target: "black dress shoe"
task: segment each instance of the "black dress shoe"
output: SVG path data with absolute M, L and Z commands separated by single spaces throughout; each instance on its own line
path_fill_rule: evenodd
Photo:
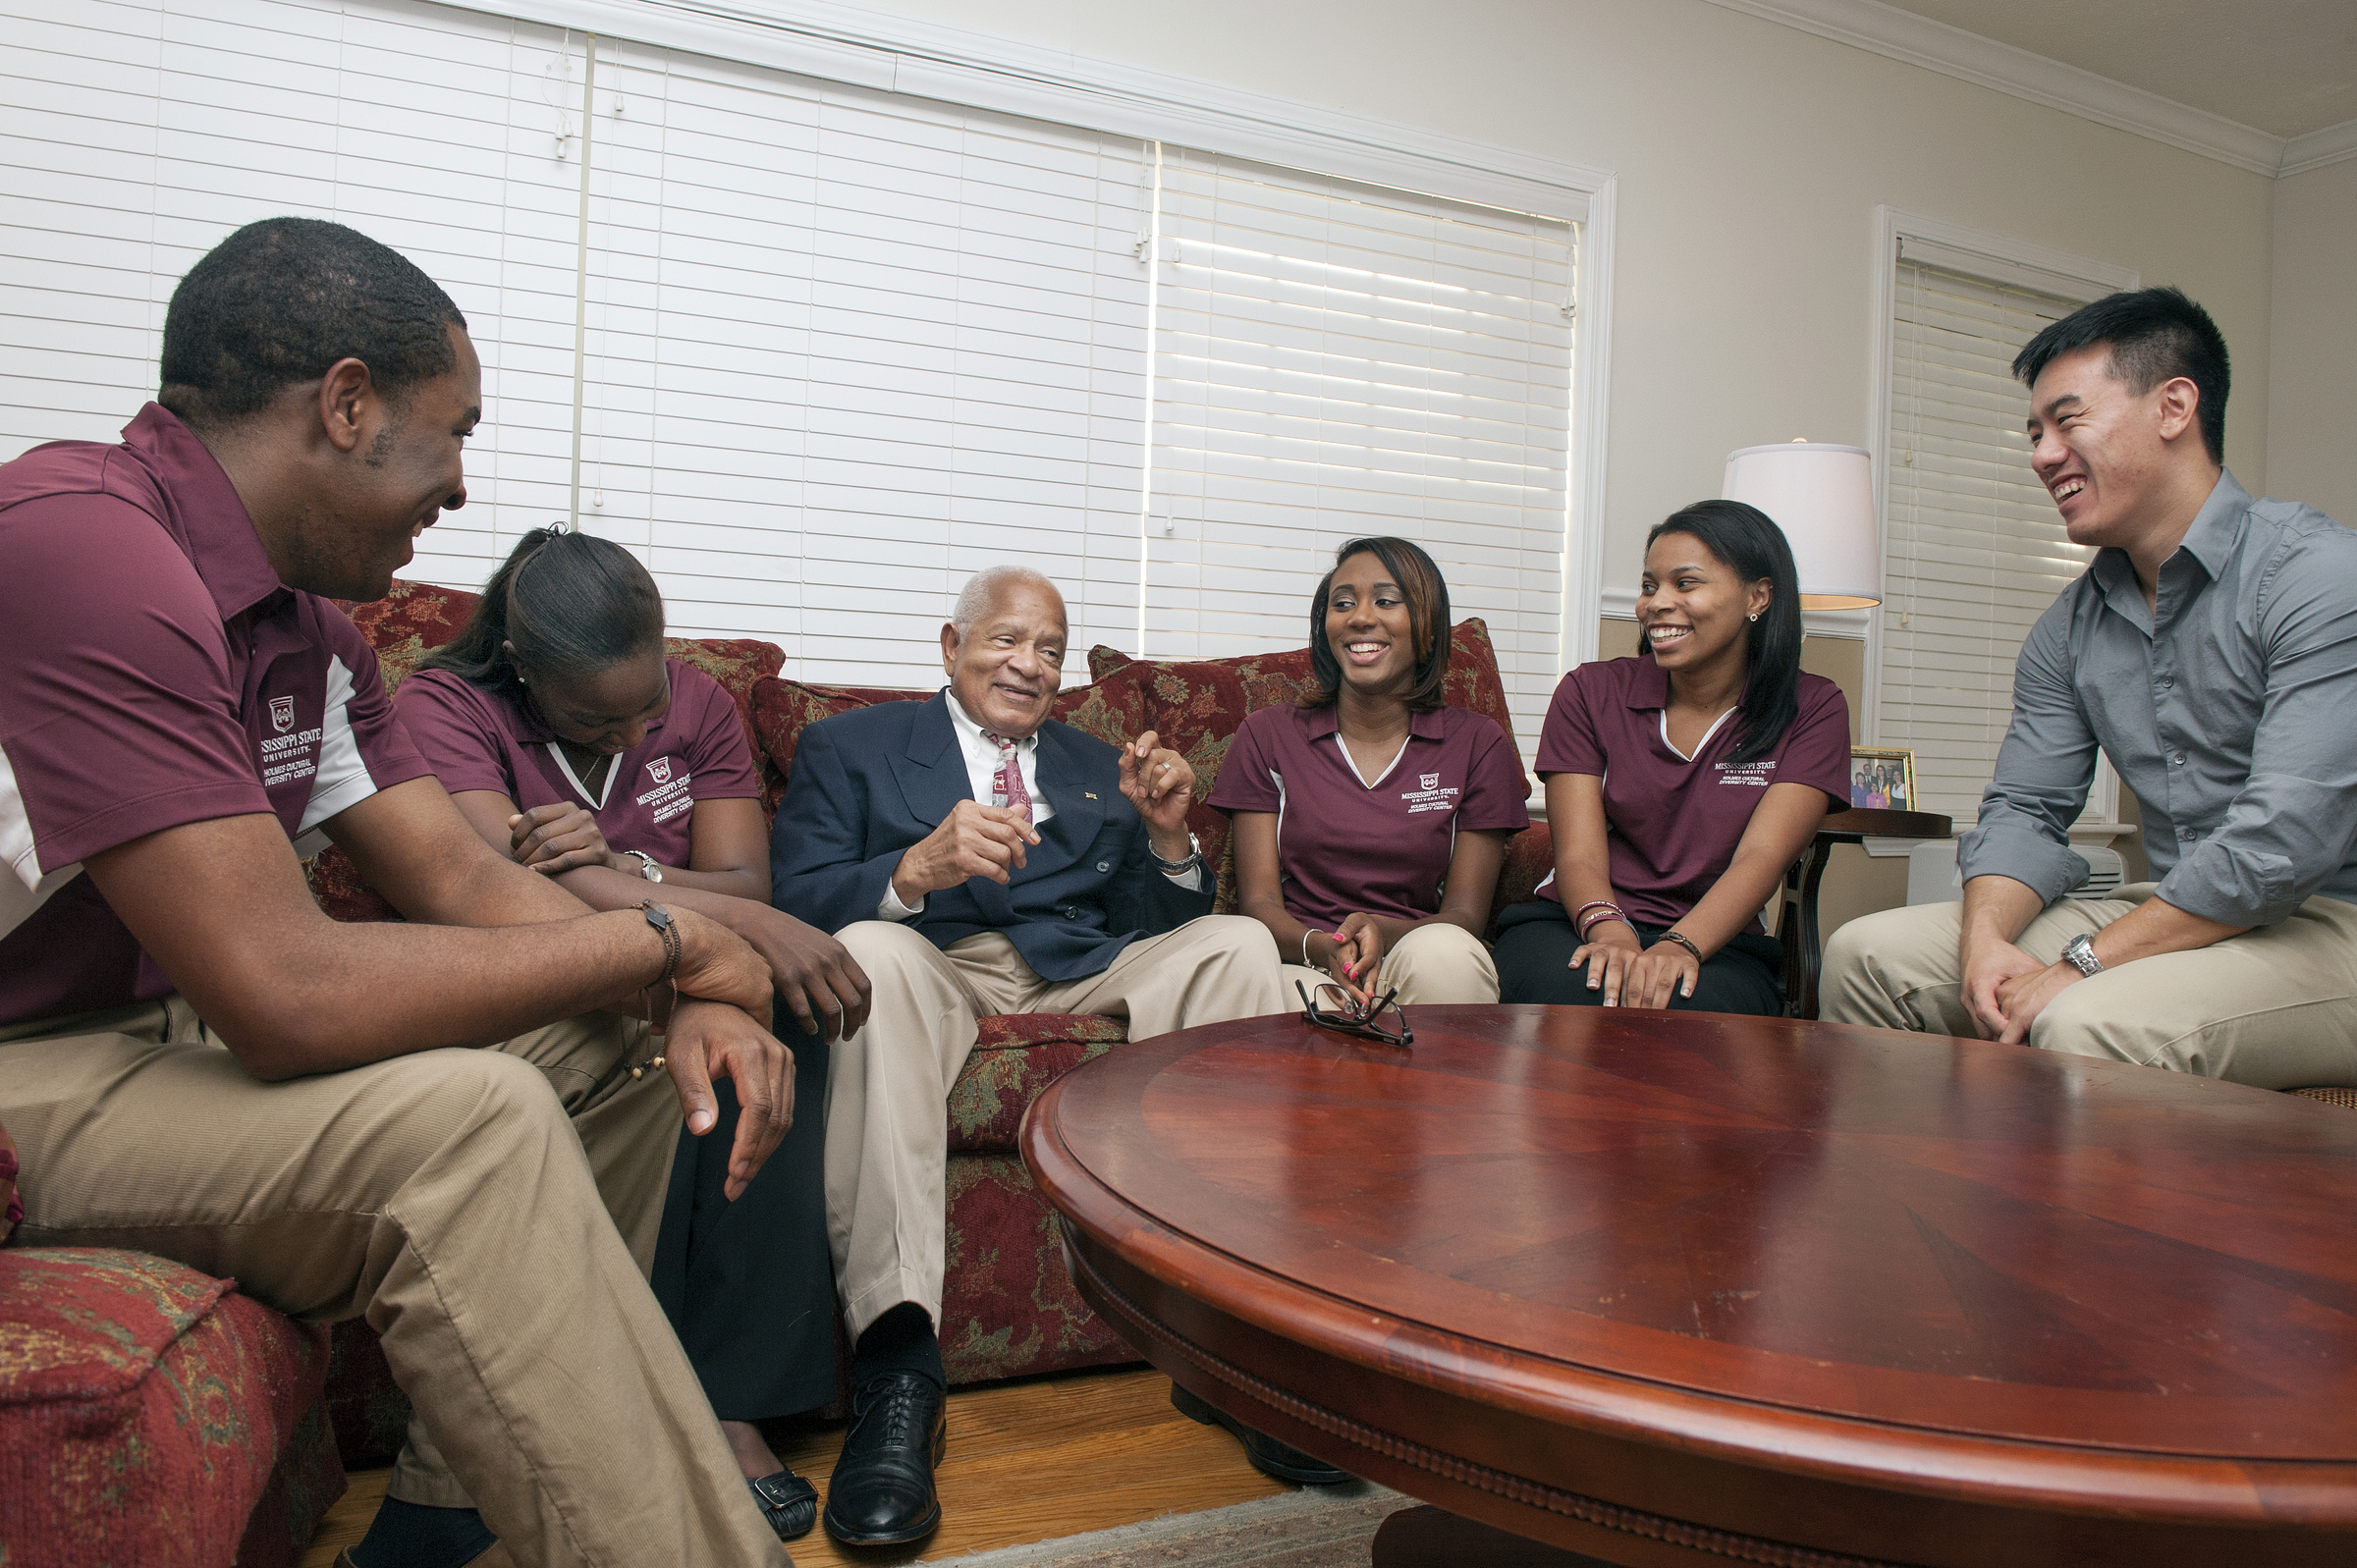
M 747 1480 L 747 1485 L 763 1516 L 781 1541 L 791 1541 L 808 1534 L 816 1524 L 818 1513 L 818 1494 L 812 1484 L 791 1471 L 783 1469 L 765 1477 Z
M 854 1421 L 831 1479 L 824 1518 L 829 1536 L 849 1545 L 896 1544 L 920 1540 L 938 1527 L 941 1515 L 933 1475 L 947 1443 L 944 1390 L 918 1373 L 884 1374 L 862 1386 L 854 1396 Z
M 1174 1382 L 1171 1401 L 1177 1409 L 1199 1424 L 1223 1426 L 1239 1439 L 1252 1466 L 1272 1478 L 1301 1485 L 1322 1486 L 1340 1485 L 1354 1480 L 1347 1473 L 1248 1427 Z

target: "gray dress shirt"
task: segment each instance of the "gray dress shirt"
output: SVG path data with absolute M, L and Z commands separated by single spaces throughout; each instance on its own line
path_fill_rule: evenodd
M 2144 843 L 2165 902 L 2220 923 L 2249 927 L 2277 923 L 2314 893 L 2357 904 L 2357 536 L 2312 507 L 2252 497 L 2224 472 L 2178 548 L 2162 566 L 2151 611 L 2125 553 L 2108 548 L 2036 622 L 2017 660 L 2012 720 L 1975 827 L 1959 843 L 1960 876 L 2001 875 L 2025 883 L 2051 903 L 2086 879 L 2088 864 L 2068 848 L 2067 828 L 2085 804 L 2099 745 L 2142 806 Z

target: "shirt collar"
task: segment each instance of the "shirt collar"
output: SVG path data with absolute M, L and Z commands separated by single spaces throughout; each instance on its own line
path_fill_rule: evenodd
M 1629 709 L 1641 711 L 1666 709 L 1669 695 L 1668 674 L 1650 655 L 1639 655 L 1628 682 L 1625 704 Z
M 1305 710 L 1308 738 L 1314 741 L 1339 732 L 1339 703 L 1331 703 L 1317 708 Z M 1437 739 L 1445 737 L 1445 708 L 1437 708 L 1430 711 L 1411 715 L 1409 733 L 1412 738 Z
M 2221 575 L 2241 534 L 2252 498 L 2228 470 L 2221 469 L 2220 476 L 2170 560 L 2180 552 L 2191 556 L 2213 582 Z M 2142 588 L 2136 581 L 2133 565 L 2125 550 L 2108 546 L 2099 553 L 2094 568 L 2098 583 L 2108 592 L 2133 592 L 2141 602 Z
M 268 560 L 247 511 L 216 458 L 179 417 L 156 403 L 148 403 L 122 432 L 126 447 L 159 481 L 172 500 L 188 553 L 225 623 L 287 589 Z
M 987 754 L 995 759 L 998 751 L 997 744 L 989 739 L 979 724 L 967 714 L 953 687 L 945 685 L 943 692 L 951 720 L 964 749 L 977 755 Z M 1014 742 L 1017 755 L 1036 746 L 1037 734 L 1037 730 Z

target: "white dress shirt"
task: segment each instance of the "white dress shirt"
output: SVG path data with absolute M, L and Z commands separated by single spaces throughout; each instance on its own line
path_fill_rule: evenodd
M 998 745 L 966 712 L 954 690 L 945 686 L 946 705 L 965 762 L 972 799 L 988 803 L 994 795 L 1000 756 Z M 1043 824 L 1056 813 L 1041 791 L 1037 774 L 1038 745 L 1036 731 L 1015 741 L 1014 749 L 1030 801 L 1033 827 Z M 925 900 L 920 896 L 913 905 L 903 903 L 889 880 L 876 918 L 895 922 L 905 921 L 922 912 Z M 1202 865 L 1198 862 L 1178 873 L 1165 873 L 1174 884 L 1190 892 L 1202 888 Z

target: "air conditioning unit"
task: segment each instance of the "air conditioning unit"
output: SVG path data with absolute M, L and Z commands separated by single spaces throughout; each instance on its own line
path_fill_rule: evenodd
M 1961 899 L 1961 886 L 1956 864 L 1957 840 L 1946 839 L 1918 842 L 1908 849 L 1907 905 L 1917 905 Z M 2123 858 L 2115 849 L 2074 843 L 2073 848 L 2091 865 L 2091 876 L 2070 894 L 2089 898 L 2106 898 L 2125 882 L 2126 869 Z

